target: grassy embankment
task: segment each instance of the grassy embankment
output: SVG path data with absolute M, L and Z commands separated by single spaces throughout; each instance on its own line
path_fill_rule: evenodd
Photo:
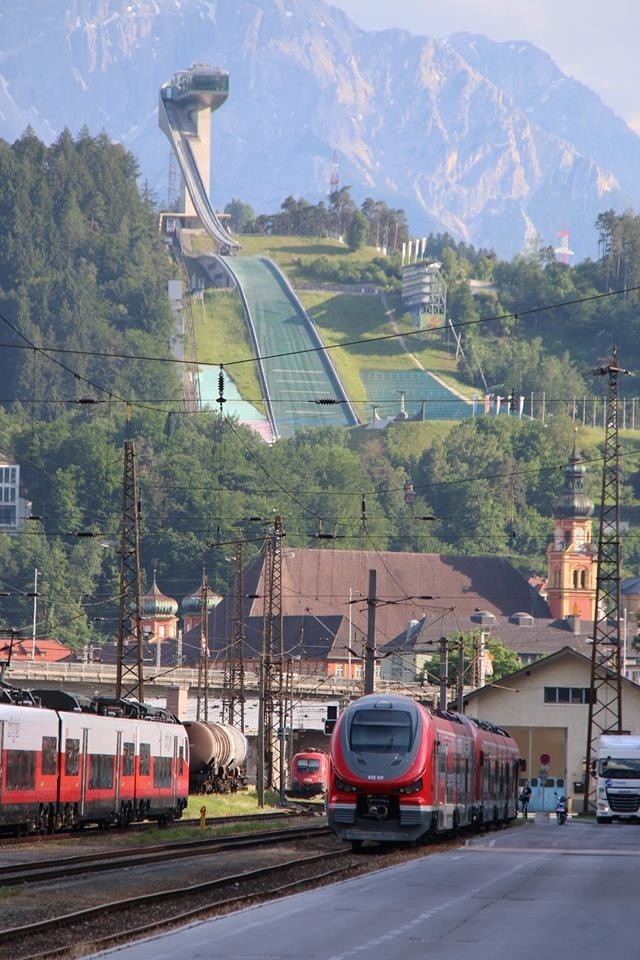
M 264 404 L 261 399 L 261 390 L 254 362 L 234 363 L 255 356 L 245 323 L 240 301 L 231 289 L 206 289 L 201 303 L 193 302 L 193 310 L 198 362 L 217 365 L 223 364 L 235 383 L 241 396 L 255 406 L 260 412 L 264 414 Z
M 162 840 L 184 840 L 193 838 L 204 833 L 198 824 L 187 824 L 184 820 L 199 820 L 201 807 L 206 807 L 205 831 L 208 836 L 222 836 L 253 831 L 263 828 L 260 821 L 263 814 L 271 814 L 278 811 L 276 796 L 267 791 L 264 807 L 259 809 L 255 787 L 235 794 L 199 796 L 191 795 L 187 807 L 183 813 L 183 820 L 178 820 L 164 827 L 161 835 Z M 147 830 L 143 832 L 133 831 L 127 834 L 114 833 L 112 837 L 114 844 L 121 846 L 139 846 L 158 843 L 159 839 L 157 830 Z M 246 821 L 217 824 L 213 822 L 216 817 L 233 816 L 250 816 L 255 813 L 255 818 Z M 283 812 L 282 819 L 268 820 L 268 829 L 291 826 L 287 813 Z

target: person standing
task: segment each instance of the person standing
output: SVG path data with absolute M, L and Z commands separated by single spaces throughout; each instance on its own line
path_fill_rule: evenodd
M 531 797 L 532 791 L 530 786 L 527 782 L 522 788 L 520 794 L 520 802 L 523 815 L 525 820 L 529 819 L 528 818 L 528 808 Z

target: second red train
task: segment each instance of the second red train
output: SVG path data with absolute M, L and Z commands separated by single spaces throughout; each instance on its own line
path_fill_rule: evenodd
M 352 702 L 341 714 L 331 737 L 328 801 L 329 826 L 338 837 L 350 841 L 355 850 L 366 840 L 381 842 L 411 841 L 461 829 L 504 824 L 516 817 L 519 775 L 522 767 L 518 745 L 506 730 L 491 723 L 451 712 L 434 712 L 408 697 L 369 695 Z

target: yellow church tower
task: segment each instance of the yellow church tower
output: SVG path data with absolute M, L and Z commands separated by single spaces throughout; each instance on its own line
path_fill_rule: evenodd
M 564 491 L 554 507 L 554 536 L 547 550 L 547 601 L 552 617 L 559 619 L 573 615 L 587 621 L 594 621 L 597 566 L 596 549 L 592 541 L 592 516 L 595 504 L 584 492 L 584 481 L 585 467 L 578 456 L 574 442 L 574 449 L 565 468 Z

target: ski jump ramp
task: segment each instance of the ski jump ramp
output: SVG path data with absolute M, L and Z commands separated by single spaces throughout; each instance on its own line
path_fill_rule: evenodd
M 216 241 L 222 252 L 230 252 L 239 248 L 239 244 L 226 229 L 218 217 L 210 201 L 211 137 L 211 113 L 222 105 L 228 97 L 229 77 L 228 72 L 205 65 L 196 65 L 190 69 L 177 73 L 160 88 L 159 111 L 159 125 L 169 140 L 178 161 L 182 177 L 184 213 L 188 217 L 197 217 L 208 234 Z
M 241 298 L 256 357 L 263 394 L 273 437 L 290 436 L 299 428 L 325 426 L 355 426 L 358 420 L 319 335 L 287 280 L 274 263 L 266 258 L 228 257 L 240 247 L 216 214 L 210 200 L 211 140 L 211 114 L 227 100 L 230 78 L 226 71 L 205 64 L 197 64 L 176 74 L 160 88 L 159 124 L 172 146 L 182 174 L 184 215 L 203 228 L 219 247 L 218 261 L 224 266 Z
M 271 260 L 261 257 L 218 257 L 228 273 L 241 298 L 246 319 L 256 355 L 259 375 L 269 419 L 276 437 L 293 435 L 297 429 L 325 426 L 356 426 L 358 420 L 326 349 L 306 312 L 283 274 Z M 318 403 L 324 399 L 336 400 L 335 404 Z

